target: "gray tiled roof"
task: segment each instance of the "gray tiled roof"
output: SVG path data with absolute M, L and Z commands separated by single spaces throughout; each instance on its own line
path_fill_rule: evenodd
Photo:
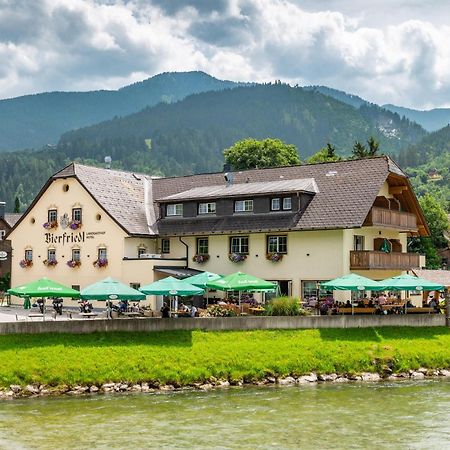
M 4 217 L 5 222 L 11 227 L 13 227 L 19 220 L 22 216 L 22 214 L 20 213 L 6 213 Z
M 317 187 L 316 193 L 302 216 L 291 214 L 246 215 L 241 217 L 224 217 L 157 220 L 158 212 L 155 199 L 162 199 L 188 192 L 207 194 L 211 188 L 225 189 L 224 173 L 217 173 L 155 179 L 148 175 L 91 167 L 74 163 L 57 173 L 53 178 L 76 176 L 96 200 L 124 230 L 133 235 L 165 235 L 232 231 L 298 229 L 313 230 L 361 227 L 379 191 L 390 172 L 404 176 L 399 167 L 386 156 L 367 159 L 318 164 L 265 169 L 259 169 L 234 172 L 234 184 L 240 189 L 242 185 L 255 186 L 260 183 L 264 185 L 288 184 L 296 180 L 314 180 Z
M 290 192 L 305 192 L 316 193 L 318 189 L 316 184 L 313 178 L 306 179 L 280 180 L 272 181 L 240 183 L 238 184 L 234 183 L 229 185 L 224 183 L 214 186 L 205 186 L 193 188 L 158 200 L 159 201 L 173 201 L 217 198 L 256 195 Z

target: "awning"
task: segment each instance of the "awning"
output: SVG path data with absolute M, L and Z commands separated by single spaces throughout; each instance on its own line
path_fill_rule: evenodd
M 181 279 L 196 275 L 202 272 L 202 271 L 197 270 L 183 267 L 169 266 L 154 266 L 154 271 L 172 276 Z

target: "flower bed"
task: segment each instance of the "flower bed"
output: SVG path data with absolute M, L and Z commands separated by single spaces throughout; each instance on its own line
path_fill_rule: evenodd
M 108 261 L 109 260 L 100 258 L 93 262 L 93 266 L 99 268 L 106 267 L 108 265 Z
M 237 263 L 245 261 L 248 255 L 236 253 L 232 253 L 230 254 L 229 255 L 229 260 L 235 263 Z
M 197 254 L 198 255 L 194 255 L 192 259 L 193 261 L 194 262 L 199 263 L 199 264 L 207 262 L 210 258 L 210 256 L 209 255 L 205 255 Z
M 24 268 L 28 268 L 33 266 L 33 261 L 31 260 L 24 259 L 19 262 L 20 267 Z

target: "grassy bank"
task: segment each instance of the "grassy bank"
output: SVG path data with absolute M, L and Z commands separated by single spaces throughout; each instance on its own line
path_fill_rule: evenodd
M 178 331 L 155 333 L 117 333 L 82 335 L 57 334 L 47 335 L 22 335 L 0 336 L 0 385 L 4 387 L 14 384 L 22 385 L 36 383 L 55 386 L 125 381 L 129 382 L 154 381 L 183 385 L 206 380 L 211 377 L 230 379 L 254 380 L 271 374 L 279 376 L 300 375 L 314 371 L 318 373 L 352 373 L 381 371 L 387 364 L 396 372 L 422 367 L 433 368 L 450 368 L 450 328 L 426 328 L 331 329 L 321 330 L 293 330 L 226 332 Z

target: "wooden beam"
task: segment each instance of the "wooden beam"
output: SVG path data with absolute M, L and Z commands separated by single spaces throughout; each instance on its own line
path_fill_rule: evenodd
M 408 188 L 409 187 L 403 185 L 401 186 L 389 186 L 389 193 L 392 195 L 398 194 L 402 194 L 404 190 L 407 190 Z

